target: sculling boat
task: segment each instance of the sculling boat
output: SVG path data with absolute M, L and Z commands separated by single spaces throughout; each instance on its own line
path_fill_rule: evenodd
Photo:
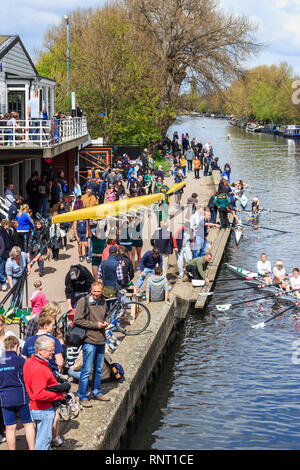
M 264 284 L 258 274 L 226 263 L 227 268 L 238 276 L 244 278 L 246 283 L 257 287 L 263 285 L 264 287 L 261 291 L 271 294 L 283 294 L 277 297 L 273 297 L 281 303 L 290 305 L 294 305 L 300 309 L 300 304 L 298 307 L 296 304 L 300 300 L 292 293 L 287 293 L 280 288 L 275 286 Z M 248 278 L 254 278 L 252 279 L 246 279 Z
M 248 201 L 248 199 L 246 195 L 245 194 L 244 192 L 240 197 L 240 202 L 243 209 L 246 209 Z
M 243 234 L 243 230 L 244 231 L 242 223 L 240 222 L 241 223 L 237 224 L 234 230 L 235 236 L 235 240 L 237 245 L 238 245 Z

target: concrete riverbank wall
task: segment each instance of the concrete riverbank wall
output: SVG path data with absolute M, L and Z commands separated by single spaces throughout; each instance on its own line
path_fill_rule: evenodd
M 78 420 L 63 423 L 63 435 L 65 439 L 63 449 L 83 450 L 112 450 L 118 448 L 121 437 L 125 435 L 127 426 L 133 419 L 135 412 L 142 404 L 142 398 L 147 392 L 147 385 L 152 381 L 152 375 L 179 325 L 186 317 L 191 307 L 195 307 L 198 301 L 198 308 L 204 308 L 206 297 L 200 297 L 199 293 L 212 289 L 213 283 L 208 287 L 194 289 L 190 283 L 183 283 L 177 280 L 170 296 L 171 306 L 161 303 L 150 303 L 151 321 L 148 329 L 141 335 L 124 338 L 121 344 L 113 354 L 113 361 L 122 364 L 125 370 L 125 377 L 124 382 L 104 385 L 103 393 L 107 393 L 111 400 L 110 402 L 93 402 L 93 408 L 82 411 Z M 212 265 L 209 271 L 209 279 L 214 280 L 223 256 L 230 234 L 230 230 L 221 231 L 217 229 L 212 229 L 209 234 L 213 256 Z M 211 195 L 216 191 L 220 178 L 220 173 L 216 172 L 209 178 L 202 178 L 198 181 L 188 177 L 188 183 L 185 192 L 185 199 L 190 196 L 192 192 L 201 193 L 201 203 L 207 203 Z M 177 268 L 173 266 L 173 272 Z M 175 266 L 176 261 L 172 260 Z
M 177 269 L 176 258 L 174 254 L 170 259 L 170 266 L 168 277 L 172 287 L 170 297 L 171 307 L 164 303 L 150 303 L 151 321 L 149 327 L 143 334 L 136 336 L 126 336 L 121 339 L 121 343 L 112 355 L 113 362 L 119 362 L 125 370 L 125 377 L 122 382 L 103 384 L 103 391 L 111 400 L 107 402 L 92 401 L 92 408 L 82 410 L 78 417 L 68 422 L 61 421 L 59 434 L 63 438 L 64 442 L 60 449 L 65 450 L 112 450 L 118 448 L 122 436 L 126 435 L 127 426 L 134 421 L 133 417 L 138 409 L 143 406 L 143 398 L 147 393 L 149 384 L 155 381 L 154 373 L 165 356 L 168 345 L 172 341 L 181 322 L 185 320 L 191 307 L 195 307 L 201 291 L 206 288 L 193 288 L 191 284 L 179 282 L 176 275 Z M 56 277 L 52 276 L 49 268 L 49 281 L 45 282 L 45 293 L 48 299 L 56 299 L 65 309 L 64 290 L 64 278 L 66 270 L 66 266 L 76 262 L 76 247 L 68 249 L 67 254 L 62 254 L 62 260 L 58 262 Z M 193 193 L 198 194 L 199 203 L 205 205 L 209 199 L 216 191 L 220 176 L 219 172 L 209 177 L 201 177 L 199 181 L 193 178 L 193 173 L 188 173 L 187 183 L 182 200 L 182 207 L 186 204 L 187 199 Z M 221 231 L 217 229 L 211 229 L 209 235 L 212 244 L 211 249 L 213 256 L 209 274 L 211 280 L 216 275 L 231 231 Z M 170 223 L 173 234 L 182 224 L 182 215 L 179 210 L 177 215 L 171 215 Z M 17 435 L 17 448 L 27 449 L 23 428 L 19 428 Z M 149 235 L 144 234 L 144 250 L 150 249 Z M 77 383 L 72 383 L 72 392 L 76 395 L 78 387 Z M 38 273 L 33 272 L 31 282 L 37 279 Z M 4 443 L 1 450 L 6 448 Z M 171 185 L 172 181 L 166 183 Z

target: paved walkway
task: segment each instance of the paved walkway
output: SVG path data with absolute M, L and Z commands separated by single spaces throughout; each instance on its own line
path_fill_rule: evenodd
M 29 298 L 34 289 L 33 285 L 36 280 L 41 279 L 43 283 L 43 290 L 46 296 L 47 300 L 54 300 L 59 303 L 63 314 L 67 310 L 67 306 L 64 289 L 65 283 L 65 277 L 71 265 L 79 263 L 76 242 L 72 243 L 69 242 L 65 252 L 61 250 L 59 260 L 45 263 L 45 275 L 39 279 L 37 266 L 35 266 L 28 280 Z M 181 203 L 182 208 L 186 205 L 187 198 L 193 193 L 198 194 L 198 199 L 199 203 L 205 205 L 215 190 L 211 177 L 202 177 L 197 181 L 192 172 L 187 174 L 187 184 L 185 188 Z M 185 219 L 186 209 L 180 209 L 173 204 L 174 196 L 172 196 L 169 213 L 170 217 L 170 228 L 173 233 L 180 227 Z M 151 248 L 150 241 L 151 236 L 157 224 L 155 215 L 152 210 L 148 217 L 151 221 L 151 226 L 145 228 L 143 235 L 144 244 L 143 253 Z M 22 428 L 18 431 L 17 438 L 17 449 L 26 449 L 26 443 Z M 175 254 L 171 259 L 171 263 L 168 279 L 175 279 L 177 270 Z M 18 334 L 19 329 L 18 325 L 11 325 L 7 328 Z M 169 186 L 173 186 L 173 178 L 167 178 L 166 182 Z M 0 450 L 6 449 L 6 444 L 1 444 Z M 77 392 L 77 386 L 72 385 L 73 392 Z M 91 269 L 91 265 L 84 261 L 83 264 Z M 0 292 L 0 301 L 4 297 L 4 293 Z M 138 270 L 135 277 L 135 282 L 139 274 Z M 112 386 L 106 385 L 107 390 Z M 76 426 L 77 420 L 72 421 Z M 101 407 L 101 403 L 94 406 Z M 155 308 L 160 306 L 156 303 Z

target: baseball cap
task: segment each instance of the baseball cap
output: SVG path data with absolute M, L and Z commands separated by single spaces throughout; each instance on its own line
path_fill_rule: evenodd
M 111 246 L 109 249 L 109 253 L 111 254 L 112 253 L 116 253 L 117 251 L 117 247 L 115 246 Z

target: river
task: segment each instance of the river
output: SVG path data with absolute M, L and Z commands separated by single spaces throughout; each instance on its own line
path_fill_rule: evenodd
M 258 296 L 257 291 L 248 290 L 211 298 L 204 313 L 190 313 L 171 348 L 153 388 L 125 445 L 128 450 L 151 449 L 161 450 L 242 449 L 300 449 L 300 432 L 298 420 L 300 416 L 300 319 L 293 310 L 271 322 L 262 330 L 251 329 L 251 325 L 261 322 L 278 310 L 278 306 L 271 299 L 244 305 L 226 312 L 218 312 L 214 306 L 218 303 L 230 303 Z M 249 199 L 258 196 L 264 208 L 293 212 L 299 212 L 300 145 L 282 138 L 248 133 L 228 125 L 227 121 L 195 117 L 184 117 L 177 120 L 169 130 L 170 138 L 176 129 L 180 135 L 185 132 L 204 143 L 210 141 L 222 165 L 227 161 L 232 161 L 232 180 L 243 179 L 256 188 L 247 192 Z M 290 273 L 293 267 L 300 267 L 299 243 L 300 234 L 282 234 L 262 229 L 257 231 L 247 228 L 238 248 L 231 237 L 218 278 L 233 278 L 224 265 L 225 261 L 255 271 L 260 252 L 266 252 L 273 266 L 278 257 L 283 259 L 286 270 Z M 300 217 L 264 212 L 260 219 L 260 225 L 291 231 L 300 231 Z M 234 289 L 236 282 L 219 282 L 215 290 Z M 247 222 L 247 216 L 243 213 L 242 219 Z

